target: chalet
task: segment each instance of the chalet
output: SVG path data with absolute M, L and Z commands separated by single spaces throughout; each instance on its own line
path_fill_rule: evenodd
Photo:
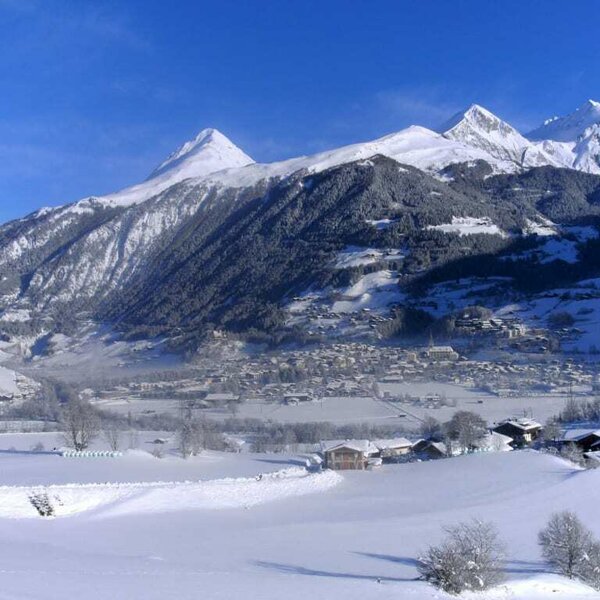
M 531 419 L 525 418 L 508 419 L 493 427 L 492 431 L 509 437 L 513 439 L 515 445 L 520 445 L 529 444 L 539 437 L 543 428 L 541 424 Z
M 574 429 L 565 432 L 559 442 L 562 445 L 572 444 L 577 446 L 584 452 L 589 452 L 600 451 L 600 430 L 582 429 Z
M 325 467 L 334 470 L 363 470 L 367 468 L 369 464 L 369 460 L 378 453 L 378 449 L 368 440 L 363 439 L 361 440 L 334 440 L 322 441 L 320 445 Z

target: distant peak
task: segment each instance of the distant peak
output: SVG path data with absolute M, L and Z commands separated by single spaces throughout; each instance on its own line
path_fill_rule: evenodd
M 149 179 L 182 166 L 190 167 L 192 163 L 209 168 L 213 171 L 244 166 L 255 162 L 221 132 L 214 128 L 204 128 L 194 138 L 184 143 L 172 153 L 151 173 Z M 199 168 L 199 174 L 205 174 L 209 171 L 205 168 Z
M 528 134 L 529 138 L 535 140 L 549 139 L 561 142 L 575 142 L 591 127 L 600 123 L 600 102 L 589 99 L 573 112 L 567 115 L 546 120 L 541 126 Z
M 463 125 L 473 126 L 485 129 L 496 128 L 501 124 L 505 123 L 490 111 L 479 104 L 472 104 L 463 111 L 460 111 L 435 130 L 441 133 L 446 134 L 458 126 Z

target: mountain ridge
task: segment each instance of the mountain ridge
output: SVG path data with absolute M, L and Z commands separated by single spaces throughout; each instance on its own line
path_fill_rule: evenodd
M 216 130 L 204 130 L 169 156 L 146 181 L 106 197 L 89 197 L 73 204 L 39 211 L 0 226 L 0 335 L 26 335 L 27 339 L 57 331 L 77 329 L 79 321 L 111 323 L 124 331 L 172 336 L 177 330 L 193 341 L 212 328 L 276 331 L 288 327 L 285 307 L 292 296 L 313 288 L 351 296 L 367 285 L 360 278 L 369 274 L 369 281 L 379 281 L 390 298 L 401 298 L 392 290 L 425 277 L 431 271 L 444 273 L 448 263 L 479 254 L 495 256 L 509 246 L 537 246 L 540 232 L 549 232 L 570 247 L 569 261 L 586 239 L 573 241 L 572 225 L 600 215 L 600 177 L 594 174 L 595 139 L 592 134 L 577 143 L 533 142 L 484 108 L 474 104 L 454 118 L 449 129 L 441 133 L 417 125 L 375 140 L 276 163 L 258 164 Z M 334 267 L 349 247 L 359 255 L 380 256 L 366 267 Z M 582 169 L 562 168 L 574 157 L 577 144 Z M 559 269 L 560 278 L 583 271 Z M 535 274 L 550 272 L 543 262 Z

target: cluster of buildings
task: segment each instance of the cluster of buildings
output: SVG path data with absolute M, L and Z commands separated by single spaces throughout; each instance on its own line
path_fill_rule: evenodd
M 431 439 L 420 439 L 413 442 L 403 437 L 388 439 L 325 440 L 321 442 L 317 461 L 325 468 L 336 470 L 364 470 L 377 467 L 386 462 L 403 462 L 411 460 L 429 460 L 453 456 L 464 452 L 491 451 L 506 451 L 530 446 L 542 437 L 543 426 L 534 420 L 526 418 L 509 418 L 495 425 L 480 439 L 474 442 L 468 449 L 452 447 L 453 444 Z M 574 448 L 579 450 L 587 462 L 600 466 L 600 429 L 574 429 L 564 431 L 554 440 L 544 440 L 546 445 L 557 449 Z

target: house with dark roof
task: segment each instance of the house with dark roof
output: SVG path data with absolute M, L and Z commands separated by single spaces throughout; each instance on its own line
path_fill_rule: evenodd
M 578 447 L 584 452 L 591 452 L 600 451 L 600 429 L 575 429 L 565 431 L 559 442 L 560 445 L 572 444 Z
M 518 446 L 527 445 L 531 443 L 540 436 L 543 430 L 543 426 L 539 423 L 531 419 L 525 418 L 506 419 L 494 427 L 493 426 L 492 431 L 509 437 L 514 441 L 514 445 Z

